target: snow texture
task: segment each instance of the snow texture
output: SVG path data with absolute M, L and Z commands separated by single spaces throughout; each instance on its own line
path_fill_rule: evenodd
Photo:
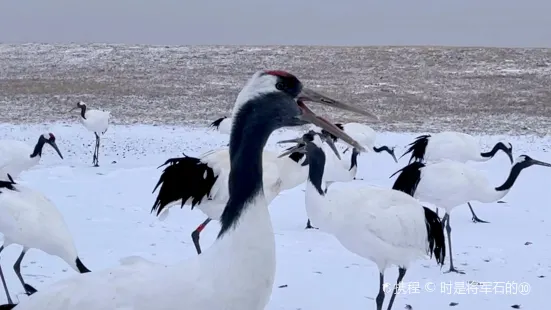
M 161 172 L 157 167 L 170 157 L 181 156 L 182 151 L 191 156 L 227 144 L 227 137 L 204 127 L 179 127 L 140 125 L 112 125 L 102 140 L 101 165 L 98 169 L 91 166 L 94 136 L 79 124 L 50 123 L 41 125 L 19 124 L 0 124 L 0 138 L 18 139 L 33 143 L 39 134 L 50 131 L 56 135 L 58 145 L 65 158 L 61 160 L 51 148 L 45 148 L 41 163 L 31 170 L 22 173 L 20 182 L 43 192 L 57 205 L 72 232 L 82 261 L 93 271 L 120 264 L 144 263 L 142 258 L 159 263 L 171 264 L 196 254 L 190 234 L 206 217 L 200 212 L 186 207 L 182 210 L 175 207 L 164 222 L 149 213 L 155 197 L 151 192 Z M 398 295 L 393 309 L 403 309 L 409 304 L 413 310 L 446 309 L 452 304 L 454 309 L 507 309 L 517 304 L 522 309 L 545 309 L 551 269 L 551 225 L 546 221 L 551 217 L 549 205 L 551 190 L 551 168 L 533 167 L 523 172 L 503 203 L 483 204 L 474 202 L 473 206 L 479 217 L 492 223 L 486 224 L 473 224 L 468 206 L 458 207 L 452 214 L 455 262 L 466 274 L 445 274 L 449 259 L 441 270 L 433 260 L 421 260 L 411 265 L 405 278 L 404 291 Z M 267 310 L 291 310 L 374 309 L 378 286 L 377 268 L 374 264 L 345 250 L 332 236 L 317 230 L 305 230 L 304 185 L 280 194 L 270 206 L 277 246 L 277 268 L 275 288 Z M 76 274 L 62 260 L 35 250 L 30 250 L 23 261 L 22 270 L 25 280 L 39 290 L 58 280 Z M 358 176 L 366 180 L 337 184 L 331 186 L 359 186 L 362 182 L 391 187 L 393 180 L 388 177 L 408 162 L 405 157 L 397 164 L 386 154 L 360 154 Z M 489 149 L 493 143 L 503 139 L 513 143 L 515 156 L 525 153 L 539 160 L 551 162 L 548 150 L 551 138 L 531 136 L 480 136 L 482 146 Z M 26 297 L 11 267 L 22 248 L 13 244 L 2 252 L 2 262 L 12 296 Z M 501 153 L 487 163 L 472 164 L 484 171 L 497 186 L 507 176 L 510 165 L 507 157 Z M 418 133 L 379 132 L 377 143 L 397 146 L 396 154 L 401 155 L 406 146 Z M 70 65 L 76 68 L 91 59 L 122 48 L 112 45 L 92 55 L 85 49 L 81 58 L 73 58 Z M 203 233 L 200 241 L 205 249 L 212 243 L 219 229 L 217 222 L 212 222 Z M 77 46 L 63 48 L 31 45 L 31 51 L 58 49 L 49 56 L 55 58 L 66 53 L 77 53 Z M 276 149 L 275 140 L 298 137 L 299 131 L 279 130 L 271 136 L 268 147 Z M 397 273 L 395 268 L 386 272 L 386 281 L 394 285 Z M 152 116 L 165 108 L 151 105 L 148 111 Z M 0 73 L 15 79 L 15 68 Z M 162 48 L 153 48 L 150 55 L 167 52 Z M 29 69 L 36 73 L 42 68 L 38 59 L 37 66 Z M 72 74 L 78 79 L 85 79 L 78 70 Z M 23 64 L 28 51 L 23 53 L 18 64 Z M 530 286 L 529 294 L 520 294 L 527 289 L 519 283 Z M 175 121 L 181 110 L 172 111 Z M 122 118 L 127 120 L 133 112 L 128 111 Z M 221 81 L 219 75 L 205 78 Z M 20 117 L 19 122 L 36 117 Z M 143 47 L 125 48 L 129 52 Z M 54 70 L 53 75 L 62 73 Z

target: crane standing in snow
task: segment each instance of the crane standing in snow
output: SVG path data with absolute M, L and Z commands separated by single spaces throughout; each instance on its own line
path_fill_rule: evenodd
M 96 142 L 94 150 L 93 159 L 93 164 L 95 167 L 99 167 L 99 157 L 100 139 L 100 135 L 102 135 L 107 131 L 109 124 L 110 112 L 93 109 L 92 110 L 88 109 L 86 103 L 79 101 L 75 107 L 71 111 L 78 109 L 80 109 L 80 118 L 81 122 L 86 129 L 94 133 L 96 138 Z
M 303 136 L 309 163 L 309 172 L 305 200 L 308 216 L 321 230 L 334 235 L 345 248 L 354 253 L 372 261 L 377 265 L 380 274 L 379 293 L 376 298 L 377 310 L 381 310 L 385 298 L 384 285 L 384 272 L 389 266 L 396 265 L 400 268 L 396 286 L 387 309 L 391 309 L 399 286 L 403 279 L 410 263 L 429 254 L 434 254 L 437 264 L 442 265 L 445 259 L 445 241 L 442 223 L 433 211 L 423 206 L 415 199 L 399 191 L 366 185 L 361 187 L 328 190 L 324 180 L 325 154 L 321 147 L 322 141 L 316 134 L 308 133 Z
M 453 161 L 445 161 L 429 164 L 413 162 L 392 175 L 399 174 L 393 185 L 393 189 L 402 191 L 422 201 L 431 203 L 439 208 L 443 208 L 446 212 L 442 220 L 446 227 L 448 238 L 450 265 L 449 272 L 465 273 L 454 268 L 451 239 L 450 213 L 456 207 L 473 200 L 488 203 L 494 202 L 504 197 L 509 191 L 523 169 L 535 165 L 551 167 L 551 164 L 533 159 L 527 155 L 520 155 L 510 170 L 509 175 L 502 185 L 495 187 L 491 186 L 484 173 L 464 163 Z
M 498 142 L 489 152 L 483 152 L 480 148 L 478 141 L 471 135 L 459 132 L 446 131 L 431 135 L 421 135 L 416 138 L 414 142 L 410 143 L 408 149 L 400 158 L 411 152 L 409 163 L 413 161 L 428 163 L 432 163 L 444 160 L 450 160 L 465 163 L 469 161 L 484 162 L 494 157 L 499 150 L 503 151 L 508 157 L 512 165 L 513 162 L 512 145 L 506 142 Z M 478 218 L 469 201 L 467 203 L 472 214 L 472 221 L 475 223 L 489 223 Z

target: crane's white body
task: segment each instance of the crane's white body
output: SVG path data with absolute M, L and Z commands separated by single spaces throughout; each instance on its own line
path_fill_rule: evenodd
M 265 199 L 260 196 L 253 201 L 255 205 L 247 208 L 241 219 L 244 225 L 239 225 L 232 234 L 222 238 L 201 255 L 192 257 L 174 265 L 147 263 L 140 261 L 124 264 L 104 270 L 74 276 L 53 284 L 46 289 L 39 291 L 18 305 L 15 310 L 106 310 L 126 308 L 136 310 L 165 309 L 190 309 L 205 310 L 220 309 L 224 310 L 263 309 L 271 294 L 275 268 L 275 244 L 271 222 Z M 229 251 L 235 254 L 228 255 Z
M 498 191 L 495 190 L 495 185 L 491 185 L 486 176 L 483 172 L 465 163 L 449 160 L 443 160 L 435 163 L 428 164 L 421 169 L 421 176 L 414 196 L 421 201 L 430 203 L 439 208 L 444 208 L 448 214 L 456 207 L 471 201 L 478 201 L 484 203 L 489 203 L 494 202 L 504 197 L 510 190 Z
M 4 236 L 4 246 L 6 247 L 11 244 L 19 244 L 26 248 L 33 248 L 41 250 L 51 255 L 58 256 L 78 272 L 78 268 L 76 264 L 77 252 L 75 245 L 70 232 L 62 216 L 55 206 L 49 199 L 39 192 L 19 184 L 14 184 L 15 190 L 11 190 L 3 188 L 0 189 L 0 231 Z
M 110 112 L 106 111 L 103 111 L 95 109 L 86 109 L 85 114 L 85 119 L 81 115 L 80 120 L 81 122 L 86 129 L 97 134 L 103 134 L 107 131 L 109 124 Z
M 30 157 L 34 149 L 24 142 L 16 140 L 9 140 L 0 140 L 0 178 L 3 179 L 9 174 L 15 179 L 17 179 L 21 173 L 33 167 L 39 163 L 41 156 Z
M 402 192 L 390 189 L 367 186 L 348 188 L 337 188 L 330 190 L 323 197 L 318 193 L 311 182 L 307 182 L 306 195 L 306 207 L 307 213 L 313 224 L 322 230 L 334 235 L 344 247 L 350 251 L 374 262 L 381 273 L 390 265 L 395 265 L 407 268 L 412 261 L 427 256 L 427 232 L 423 207 L 418 200 Z
M 427 163 L 436 162 L 443 160 L 451 160 L 463 163 L 470 161 L 481 162 L 487 161 L 492 157 L 485 157 L 481 156 L 481 149 L 478 140 L 469 134 L 458 132 L 446 131 L 430 135 L 428 144 L 426 147 L 424 159 Z
M 263 177 L 264 193 L 269 204 L 281 191 L 293 188 L 305 182 L 308 172 L 308 166 L 301 166 L 305 159 L 303 157 L 298 163 L 287 157 L 278 158 L 279 154 L 268 150 L 264 150 L 263 155 Z M 229 198 L 228 184 L 230 171 L 230 160 L 228 148 L 222 148 L 206 152 L 199 157 L 201 162 L 206 164 L 213 170 L 214 175 L 218 177 L 212 188 L 208 197 L 206 196 L 195 207 L 202 211 L 206 216 L 212 219 L 219 220 Z M 159 215 L 161 220 L 166 218 L 171 207 L 177 206 L 181 206 L 181 198 L 167 205 Z M 185 205 L 191 205 L 191 199 L 188 199 Z

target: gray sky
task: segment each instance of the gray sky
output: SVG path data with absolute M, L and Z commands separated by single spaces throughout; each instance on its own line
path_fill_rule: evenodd
M 99 42 L 174 45 L 199 44 L 243 44 L 356 45 L 441 45 L 535 47 L 551 47 L 551 0 L 310 0 L 89 0 L 0 0 L 0 42 L 7 43 L 34 42 L 61 43 Z

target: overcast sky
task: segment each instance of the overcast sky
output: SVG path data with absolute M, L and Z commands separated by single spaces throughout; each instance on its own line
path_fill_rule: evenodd
M 551 0 L 310 0 L 36 0 L 0 0 L 0 42 L 7 43 L 32 42 L 64 43 L 77 42 L 100 42 L 173 45 L 199 44 L 242 44 L 357 45 L 438 45 L 536 47 L 551 47 Z

